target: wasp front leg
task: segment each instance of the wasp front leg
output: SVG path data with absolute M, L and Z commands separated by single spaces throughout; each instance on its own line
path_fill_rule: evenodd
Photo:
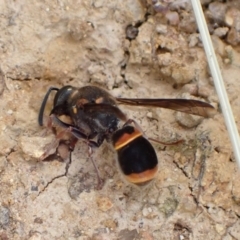
M 48 157 L 49 156 L 57 152 L 58 152 L 58 147 L 62 144 L 66 145 L 69 152 L 71 152 L 73 151 L 78 140 L 78 139 L 71 134 L 69 132 L 67 129 L 65 129 L 59 132 L 55 135 L 55 139 L 45 147 L 45 151 L 44 152 L 39 158 L 40 161 L 42 161 Z M 63 159 L 65 158 L 59 152 L 60 157 Z
M 80 138 L 86 139 L 86 135 L 83 134 L 78 130 L 73 127 L 69 124 L 66 123 L 59 119 L 56 115 L 53 114 L 48 118 L 47 123 L 48 128 L 52 129 L 53 133 L 55 134 L 55 138 L 52 142 L 47 145 L 45 150 L 43 154 L 40 156 L 39 160 L 42 160 L 41 161 L 45 159 L 49 156 L 55 153 L 61 142 L 66 145 L 67 145 L 69 151 L 71 152 L 73 151 L 78 140 Z M 66 117 L 64 116 L 60 116 L 60 118 L 67 121 Z M 73 133 L 74 131 L 75 135 Z
M 94 140 L 89 140 L 87 135 L 86 135 L 77 128 L 74 126 L 70 124 L 68 124 L 60 120 L 56 115 L 52 114 L 51 117 L 55 125 L 56 124 L 65 130 L 62 130 L 66 133 L 67 132 L 73 135 L 75 139 L 82 139 L 88 146 L 88 155 L 92 162 L 96 172 L 97 173 L 98 181 L 97 189 L 101 189 L 103 185 L 103 180 L 101 179 L 99 171 L 95 161 L 92 156 L 93 152 L 93 148 L 97 148 L 101 145 L 105 138 L 105 135 L 102 135 L 98 136 L 98 138 L 97 142 L 93 141 Z

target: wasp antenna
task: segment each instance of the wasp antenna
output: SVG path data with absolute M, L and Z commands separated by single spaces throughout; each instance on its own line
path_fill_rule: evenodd
M 50 87 L 45 96 L 41 105 L 41 106 L 38 117 L 38 122 L 40 126 L 43 126 L 43 115 L 46 104 L 46 103 L 51 92 L 51 91 L 55 90 L 53 91 L 59 91 L 59 89 L 55 87 Z
M 163 142 L 159 140 L 151 138 L 148 138 L 148 140 L 161 144 L 169 146 L 174 145 L 176 145 L 184 142 L 184 140 L 182 139 L 179 140 L 174 142 L 166 143 L 168 142 Z

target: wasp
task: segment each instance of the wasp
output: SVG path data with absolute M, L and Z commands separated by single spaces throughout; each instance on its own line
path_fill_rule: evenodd
M 118 105 L 123 104 L 150 107 L 158 107 L 165 108 L 205 117 L 210 117 L 215 108 L 208 103 L 196 100 L 180 99 L 170 99 L 124 98 L 114 97 L 104 89 L 96 86 L 86 86 L 78 88 L 69 85 L 61 88 L 50 87 L 44 98 L 39 112 L 38 121 L 41 127 L 43 124 L 43 117 L 46 104 L 51 92 L 56 91 L 51 112 L 48 122 L 48 126 L 54 128 L 56 135 L 56 139 L 67 142 L 70 152 L 74 150 L 75 143 L 80 139 L 87 143 L 89 147 L 89 153 L 91 156 L 92 148 L 100 147 L 104 140 L 111 143 L 116 151 L 118 156 L 118 161 L 121 171 L 129 182 L 138 185 L 144 185 L 152 180 L 158 171 L 158 161 L 156 153 L 149 140 L 159 141 L 152 139 L 146 137 L 137 122 L 128 118 L 121 110 Z M 101 181 L 98 170 L 94 160 L 92 160 L 98 176 L 98 180 L 100 185 Z M 40 157 L 43 159 L 49 155 L 48 150 Z M 123 126 L 119 126 L 121 121 Z

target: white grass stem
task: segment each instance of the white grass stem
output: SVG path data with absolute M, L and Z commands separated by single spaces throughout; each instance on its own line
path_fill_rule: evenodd
M 220 70 L 214 50 L 210 36 L 200 2 L 200 0 L 191 0 L 196 19 L 198 27 L 204 47 L 208 62 L 214 82 L 214 83 L 218 96 L 222 111 L 233 148 L 234 154 L 239 167 L 240 167 L 240 141 L 238 132 L 232 112 L 232 110 L 228 98 L 222 77 Z

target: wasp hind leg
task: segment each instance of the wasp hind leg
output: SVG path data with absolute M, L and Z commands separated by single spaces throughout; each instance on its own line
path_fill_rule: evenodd
M 98 182 L 96 188 L 98 190 L 102 189 L 104 182 L 104 181 L 100 176 L 99 170 L 95 161 L 93 157 L 92 158 L 93 150 L 93 149 L 91 145 L 88 145 L 88 153 L 89 157 L 92 162 L 94 167 L 97 174 Z
M 123 126 L 129 125 L 130 124 L 134 124 L 135 128 L 142 133 L 143 137 L 144 137 L 149 140 L 163 145 L 170 146 L 179 144 L 184 142 L 184 140 L 182 139 L 172 142 L 164 142 L 157 139 L 151 138 L 152 137 L 147 137 L 143 130 L 142 130 L 140 126 L 136 121 L 132 119 L 128 119 L 124 124 Z

